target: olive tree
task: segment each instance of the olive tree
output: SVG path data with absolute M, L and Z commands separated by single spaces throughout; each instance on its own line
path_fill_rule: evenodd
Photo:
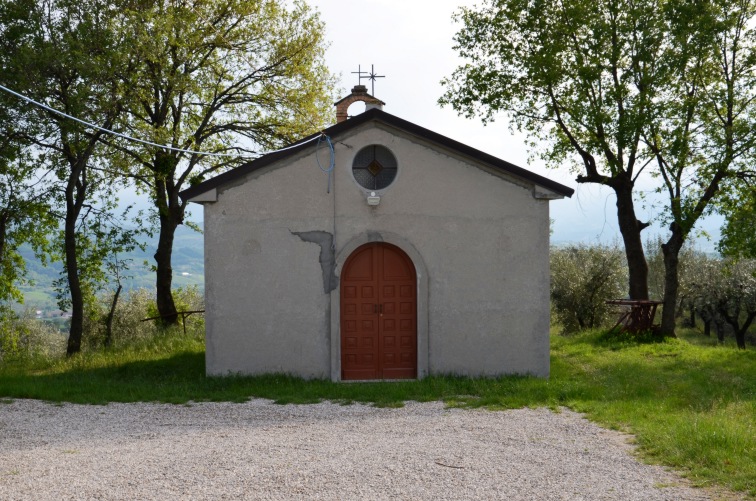
M 693 316 L 692 302 L 690 302 L 691 282 L 698 280 L 702 265 L 710 259 L 704 253 L 696 249 L 689 241 L 681 250 L 679 257 L 678 273 L 679 277 L 679 293 L 675 307 L 676 317 L 680 317 L 686 307 Z M 646 240 L 645 244 L 649 266 L 649 284 L 650 298 L 661 301 L 665 296 L 666 275 L 664 254 L 662 248 L 664 241 L 662 237 L 657 236 Z
M 552 249 L 550 258 L 552 307 L 557 320 L 566 332 L 574 332 L 585 329 L 595 328 L 605 325 L 610 318 L 610 309 L 606 304 L 606 300 L 621 297 L 623 288 L 622 283 L 626 280 L 624 260 L 621 250 L 616 247 L 579 245 Z
M 734 333 L 738 347 L 742 349 L 746 348 L 745 338 L 748 330 L 756 318 L 756 260 L 727 261 L 711 260 L 700 270 L 699 279 L 692 284 L 692 296 L 697 309 L 708 326 L 712 321 L 716 325 L 720 342 L 724 337 L 723 327 L 725 323 L 731 327 Z

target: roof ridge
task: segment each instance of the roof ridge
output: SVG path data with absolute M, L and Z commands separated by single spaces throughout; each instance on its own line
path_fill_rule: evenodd
M 345 121 L 334 124 L 323 130 L 304 137 L 281 150 L 272 152 L 220 174 L 201 183 L 183 190 L 179 194 L 183 200 L 187 200 L 268 165 L 274 162 L 291 156 L 303 150 L 313 138 L 321 134 L 332 136 L 340 134 L 370 121 L 375 120 L 438 144 L 461 154 L 548 189 L 570 198 L 575 190 L 571 188 L 502 159 L 398 117 L 377 108 L 373 108 Z

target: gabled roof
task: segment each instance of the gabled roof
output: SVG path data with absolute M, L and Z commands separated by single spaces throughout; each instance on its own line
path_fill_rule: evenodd
M 382 123 L 437 144 L 462 155 L 486 164 L 509 174 L 531 182 L 563 196 L 570 197 L 574 193 L 573 189 L 447 137 L 424 128 L 378 109 L 374 108 L 349 119 L 326 128 L 322 133 L 334 139 L 343 133 L 371 121 Z M 280 160 L 290 157 L 311 146 L 311 141 L 321 134 L 317 133 L 304 138 L 285 149 L 270 153 L 180 192 L 181 199 L 187 200 L 237 179 Z

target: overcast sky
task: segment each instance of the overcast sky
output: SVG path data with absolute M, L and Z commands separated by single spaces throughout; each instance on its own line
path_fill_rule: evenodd
M 576 242 L 611 242 L 619 238 L 616 217 L 615 199 L 611 190 L 594 185 L 577 185 L 568 169 L 546 169 L 541 161 L 528 162 L 529 152 L 522 138 L 512 134 L 503 116 L 484 128 L 478 120 L 466 120 L 448 108 L 440 108 L 437 102 L 444 90 L 440 83 L 441 79 L 450 75 L 461 61 L 453 50 L 453 36 L 458 29 L 452 20 L 452 13 L 462 5 L 472 6 L 477 2 L 470 0 L 309 0 L 319 11 L 326 25 L 327 37 L 331 44 L 326 57 L 332 72 L 341 75 L 342 94 L 346 96 L 357 82 L 356 72 L 360 64 L 363 71 L 373 65 L 377 74 L 386 76 L 375 81 L 375 97 L 386 102 L 385 111 L 550 178 L 577 190 L 572 198 L 551 202 L 551 214 L 554 221 L 553 243 Z M 652 219 L 658 211 L 639 201 L 636 209 L 641 220 Z M 716 238 L 721 219 L 711 219 L 702 227 Z M 646 236 L 667 234 L 658 223 L 645 231 Z M 712 250 L 717 240 L 699 239 L 698 246 L 705 250 Z M 641 182 L 641 189 L 651 190 L 654 182 L 649 179 Z M 362 82 L 367 85 L 370 93 L 370 82 Z

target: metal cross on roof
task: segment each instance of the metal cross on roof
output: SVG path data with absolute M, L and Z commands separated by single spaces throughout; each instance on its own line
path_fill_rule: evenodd
M 351 72 L 351 74 L 358 74 L 358 85 L 361 84 L 361 80 L 364 78 L 369 78 L 367 77 L 363 77 L 363 75 L 367 74 L 367 72 L 361 70 L 361 65 L 358 65 L 358 71 L 356 72 Z
M 371 80 L 371 95 L 375 96 L 374 86 L 376 78 L 385 78 L 385 75 L 377 75 L 374 69 L 374 65 L 371 64 L 371 71 L 369 72 L 361 70 L 361 65 L 358 65 L 358 72 L 350 72 L 358 75 L 358 84 L 360 84 L 363 79 Z

